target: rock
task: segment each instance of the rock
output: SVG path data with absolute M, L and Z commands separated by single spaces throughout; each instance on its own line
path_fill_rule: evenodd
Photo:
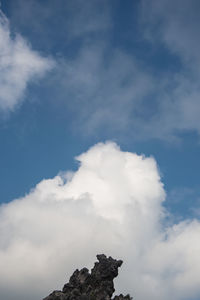
M 115 290 L 114 287 L 113 279 L 118 276 L 118 268 L 124 263 L 120 260 L 116 260 L 111 257 L 107 257 L 103 254 L 97 256 L 98 262 L 96 262 L 91 272 L 86 268 L 81 269 L 80 271 L 77 269 L 70 278 L 69 283 L 65 284 L 62 291 L 55 291 L 42 300 L 110 300 Z M 129 295 L 123 296 L 121 293 L 119 296 L 115 296 L 112 300 L 128 300 L 132 299 Z

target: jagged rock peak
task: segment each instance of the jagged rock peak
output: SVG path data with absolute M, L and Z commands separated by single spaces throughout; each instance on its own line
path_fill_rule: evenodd
M 107 257 L 103 254 L 97 256 L 98 262 L 96 262 L 90 274 L 88 269 L 84 268 L 79 271 L 78 269 L 74 272 L 70 278 L 69 283 L 65 284 L 62 291 L 55 291 L 42 300 L 111 300 L 129 300 L 133 299 L 128 295 L 124 296 L 121 293 L 119 296 L 115 296 L 113 299 L 111 298 L 115 290 L 114 287 L 113 279 L 118 276 L 118 268 L 123 264 L 122 260 L 116 260 L 111 257 Z

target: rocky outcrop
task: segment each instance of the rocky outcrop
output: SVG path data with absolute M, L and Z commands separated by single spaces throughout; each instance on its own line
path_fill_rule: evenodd
M 110 300 L 115 290 L 114 287 L 113 279 L 118 276 L 118 268 L 124 263 L 120 260 L 116 260 L 111 257 L 107 257 L 103 254 L 101 255 L 97 255 L 98 262 L 96 262 L 90 274 L 88 269 L 84 268 L 79 271 L 78 269 L 74 272 L 69 281 L 69 283 L 65 284 L 62 291 L 55 291 L 42 300 Z M 112 300 L 128 300 L 133 299 L 128 295 L 124 297 L 121 293 L 119 296 L 115 296 Z

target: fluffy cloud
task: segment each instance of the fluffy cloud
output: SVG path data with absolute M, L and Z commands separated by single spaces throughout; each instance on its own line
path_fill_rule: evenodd
M 116 282 L 118 289 L 130 292 L 137 300 L 150 299 L 161 299 L 166 300 L 172 297 L 176 300 L 181 299 L 190 299 L 200 294 L 199 281 L 200 262 L 199 257 L 200 244 L 198 240 L 200 229 L 199 221 L 186 221 L 166 228 L 164 224 L 165 212 L 162 206 L 165 196 L 155 160 L 127 152 L 122 152 L 116 144 L 109 142 L 105 144 L 97 144 L 77 158 L 80 163 L 77 172 L 67 172 L 52 179 L 44 180 L 37 185 L 32 191 L 23 198 L 17 199 L 0 207 L 0 231 L 1 235 L 0 248 L 0 297 L 5 300 L 40 299 L 52 290 L 60 287 L 75 268 L 85 266 L 91 267 L 96 253 L 105 253 L 124 260 L 124 264 L 120 273 L 120 278 Z
M 32 50 L 30 46 L 24 38 L 17 33 L 14 37 L 11 33 L 9 26 L 9 22 L 5 15 L 0 11 L 0 110 L 7 111 L 13 110 L 16 106 L 18 104 L 22 102 L 27 85 L 31 80 L 35 79 L 44 75 L 47 71 L 51 69 L 53 65 L 53 61 L 49 59 L 43 57 L 37 52 Z

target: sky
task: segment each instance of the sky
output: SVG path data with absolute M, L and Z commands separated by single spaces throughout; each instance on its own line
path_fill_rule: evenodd
M 92 267 L 96 254 L 103 253 L 124 261 L 116 281 L 116 292 L 130 293 L 136 300 L 166 300 L 170 298 L 177 300 L 197 300 L 200 296 L 200 189 L 199 185 L 200 171 L 200 97 L 200 47 L 199 26 L 200 1 L 194 0 L 125 0 L 0 0 L 0 200 L 0 300 L 28 300 L 42 299 L 55 289 L 61 289 L 75 268 Z

